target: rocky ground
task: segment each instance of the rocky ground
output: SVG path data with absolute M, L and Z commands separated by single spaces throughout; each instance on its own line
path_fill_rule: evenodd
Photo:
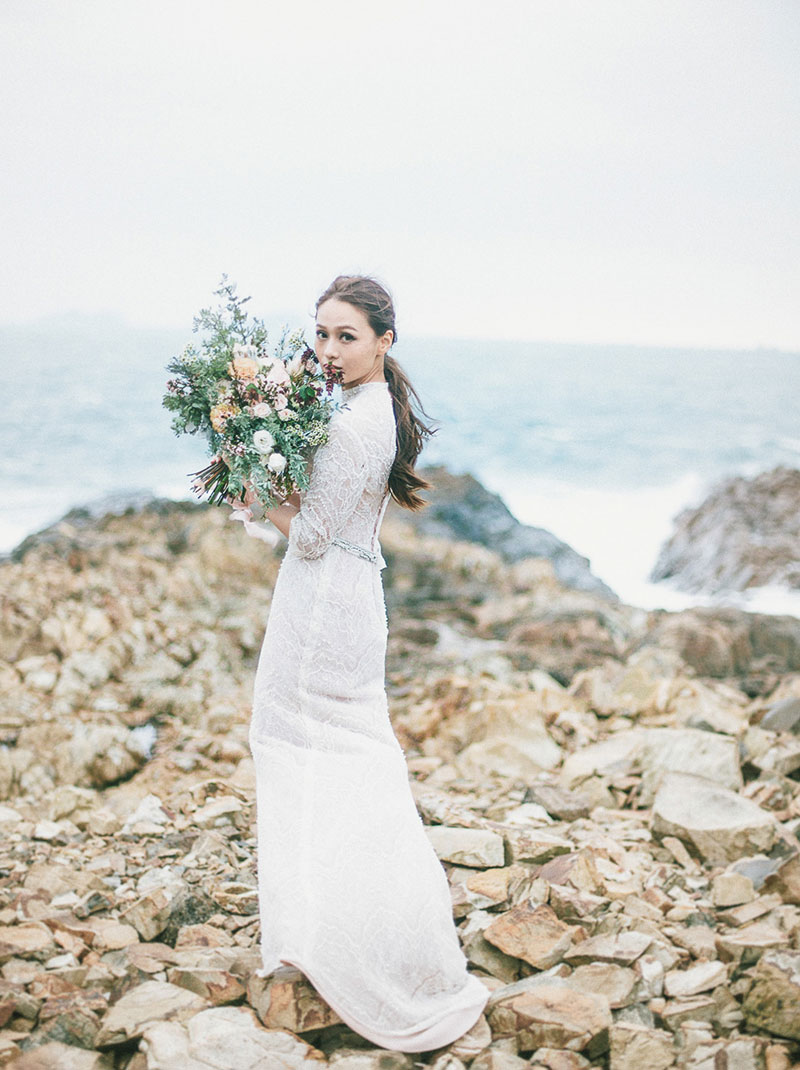
M 733 611 L 644 612 L 598 592 L 563 587 L 546 559 L 505 557 L 480 545 L 422 532 L 411 515 L 389 509 L 382 535 L 390 628 L 387 686 L 395 731 L 407 754 L 412 790 L 452 889 L 453 909 L 470 967 L 491 991 L 485 1014 L 470 1033 L 445 1049 L 414 1055 L 377 1050 L 340 1022 L 300 973 L 289 968 L 259 980 L 254 779 L 246 735 L 253 674 L 282 551 L 247 537 L 223 512 L 179 503 L 155 503 L 120 516 L 74 513 L 0 566 L 0 1065 L 21 1070 L 246 1070 L 331 1065 L 343 1070 L 579 1068 L 622 1070 L 786 1070 L 800 1059 L 800 620 Z

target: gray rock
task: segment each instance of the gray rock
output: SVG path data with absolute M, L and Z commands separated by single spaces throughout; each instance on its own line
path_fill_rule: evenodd
M 719 483 L 699 506 L 682 511 L 675 520 L 676 530 L 661 550 L 650 577 L 653 582 L 669 579 L 679 589 L 693 593 L 719 593 L 772 584 L 800 590 L 800 470 L 780 466 L 753 478 L 735 477 Z
M 511 563 L 527 557 L 542 557 L 551 561 L 556 576 L 564 586 L 601 595 L 613 602 L 619 601 L 618 596 L 602 581 L 591 572 L 589 560 L 544 529 L 519 523 L 499 496 L 488 491 L 471 474 L 453 474 L 445 466 L 424 466 L 417 470 L 434 485 L 427 507 L 413 517 L 403 514 L 422 533 L 484 544 Z
M 760 722 L 759 727 L 763 729 L 776 732 L 785 731 L 800 731 L 800 698 L 792 697 L 775 703 L 770 707 Z

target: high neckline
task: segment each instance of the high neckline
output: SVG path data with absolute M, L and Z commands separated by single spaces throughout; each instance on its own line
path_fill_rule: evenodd
M 342 394 L 348 396 L 358 392 L 367 387 L 383 387 L 388 389 L 389 385 L 388 381 L 374 380 L 354 385 L 351 388 L 342 384 Z

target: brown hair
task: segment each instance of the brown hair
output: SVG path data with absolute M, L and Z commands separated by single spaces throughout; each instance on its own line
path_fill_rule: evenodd
M 388 350 L 384 357 L 384 372 L 393 401 L 397 432 L 397 453 L 387 481 L 391 495 L 398 504 L 413 511 L 418 511 L 429 503 L 418 494 L 419 490 L 432 489 L 432 484 L 414 472 L 414 465 L 423 447 L 425 438 L 434 434 L 438 429 L 425 424 L 412 409 L 410 395 L 415 398 L 421 412 L 427 416 L 418 395 L 404 371 Z M 350 304 L 364 312 L 373 330 L 380 337 L 389 329 L 393 335 L 390 349 L 397 340 L 393 300 L 386 287 L 372 277 L 356 275 L 339 275 L 319 298 L 316 304 L 316 311 L 326 301 L 333 298 Z

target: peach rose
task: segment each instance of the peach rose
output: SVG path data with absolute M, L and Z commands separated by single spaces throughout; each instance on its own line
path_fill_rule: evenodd
M 258 362 L 245 356 L 237 356 L 228 364 L 228 373 L 235 378 L 244 381 L 250 381 L 254 380 L 259 370 Z
M 237 414 L 237 409 L 233 405 L 226 403 L 222 403 L 213 407 L 210 412 L 210 420 L 214 429 L 219 433 L 224 432 L 226 421 Z

